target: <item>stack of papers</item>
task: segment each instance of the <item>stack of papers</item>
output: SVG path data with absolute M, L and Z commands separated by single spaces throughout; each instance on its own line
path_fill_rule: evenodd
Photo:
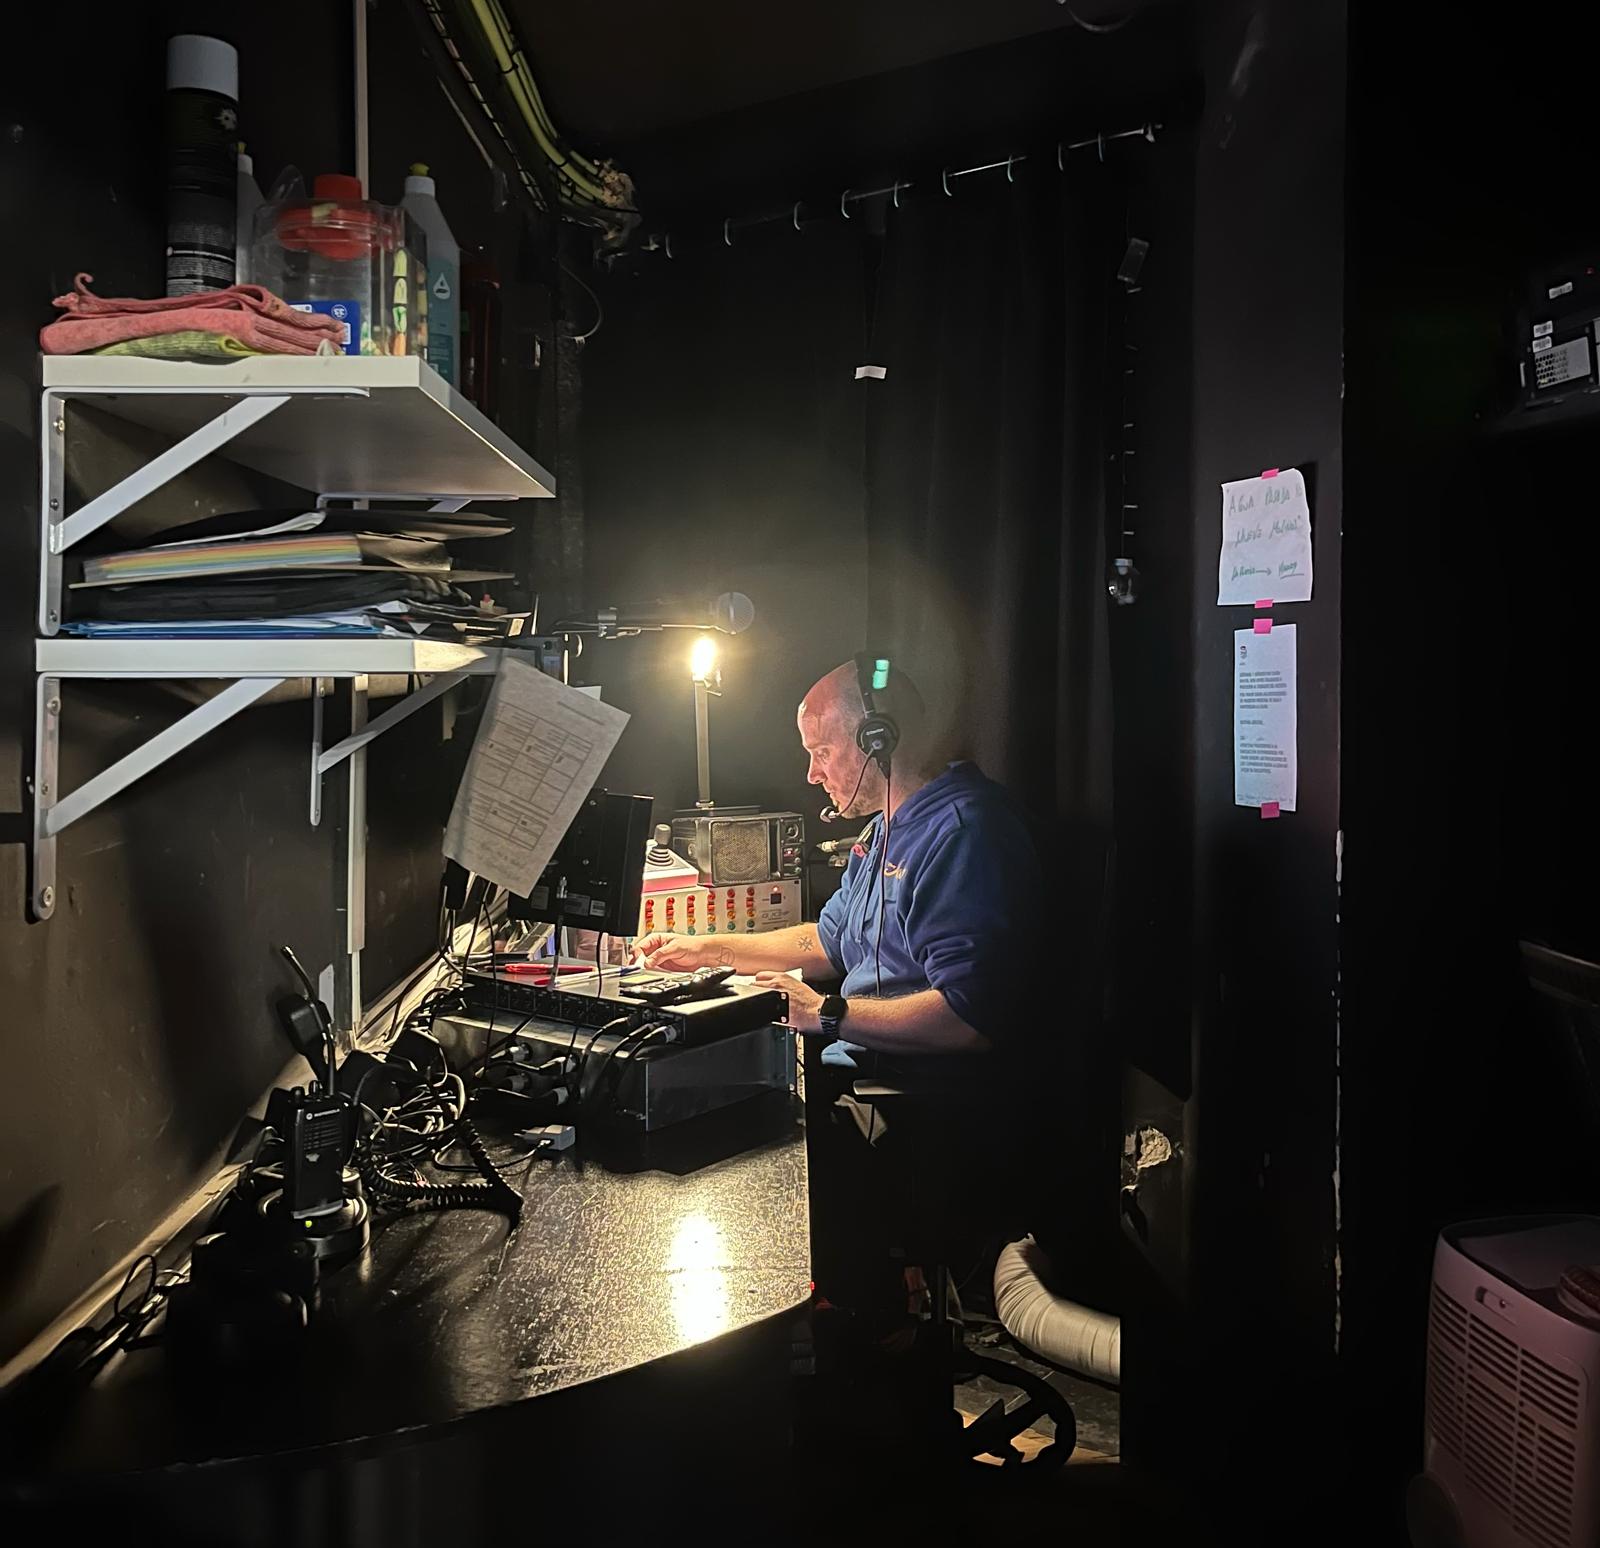
M 354 535 L 329 534 L 229 540 L 221 542 L 185 542 L 124 552 L 84 561 L 82 586 L 128 584 L 144 581 L 310 566 L 360 564 L 363 554 Z
M 64 627 L 84 635 L 250 637 L 258 635 L 403 634 L 495 627 L 496 614 L 460 585 L 509 578 L 505 571 L 458 568 L 447 545 L 454 540 L 503 536 L 513 529 L 505 520 L 471 512 L 449 513 L 381 508 L 242 512 L 210 517 L 171 530 L 146 547 L 85 558 L 81 580 L 72 581 L 73 615 Z

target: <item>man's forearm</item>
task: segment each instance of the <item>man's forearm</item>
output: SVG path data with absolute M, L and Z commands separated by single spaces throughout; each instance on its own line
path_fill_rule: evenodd
M 913 1055 L 987 1052 L 990 1041 L 957 1016 L 937 989 L 929 989 L 901 997 L 885 999 L 852 998 L 839 1034 L 846 1040 L 878 1052 Z
M 837 972 L 822 947 L 815 925 L 803 924 L 775 931 L 722 938 L 716 947 L 718 961 L 742 974 L 751 974 L 762 971 L 786 972 L 799 967 L 806 979 L 828 979 L 837 977 Z

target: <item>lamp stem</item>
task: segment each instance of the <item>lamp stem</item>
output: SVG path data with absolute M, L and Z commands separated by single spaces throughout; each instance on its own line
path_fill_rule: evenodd
M 694 682 L 694 695 L 698 797 L 697 805 L 707 810 L 714 805 L 711 794 L 710 776 L 709 725 L 709 695 L 707 682 L 697 677 Z

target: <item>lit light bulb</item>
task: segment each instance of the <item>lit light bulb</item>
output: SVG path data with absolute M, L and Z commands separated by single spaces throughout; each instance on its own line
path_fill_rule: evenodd
M 715 673 L 717 658 L 717 643 L 710 635 L 702 635 L 695 640 L 691 648 L 690 659 L 691 677 L 697 681 L 709 682 Z

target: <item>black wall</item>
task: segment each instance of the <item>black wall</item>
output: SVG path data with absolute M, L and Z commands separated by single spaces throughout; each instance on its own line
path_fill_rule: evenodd
M 1160 246 L 1151 248 L 1150 318 L 1142 345 L 1164 377 L 1150 420 L 1172 462 L 1144 459 L 1137 558 L 1148 579 L 1142 601 L 1114 616 L 1119 842 L 1116 998 L 1128 1059 L 1124 1117 L 1130 1151 L 1152 1129 L 1175 1145 L 1175 1160 L 1147 1169 L 1125 1200 L 1124 1239 L 1129 1249 L 1125 1454 L 1220 1490 L 1240 1521 L 1254 1511 L 1294 1514 L 1283 1493 L 1311 1491 L 1335 1458 L 1320 1431 L 1339 1334 L 1337 1232 L 1338 901 L 1344 38 L 1343 7 L 1244 0 L 1202 9 L 1200 47 L 1207 100 L 1191 142 L 1192 282 L 1182 307 L 1161 283 Z M 1304 468 L 1313 494 L 1315 598 L 1273 614 L 1298 627 L 1299 809 L 1273 822 L 1232 802 L 1232 636 L 1252 615 L 1215 604 L 1221 482 L 1275 466 Z M 1283 1462 L 1302 1447 L 1291 1492 Z M 1185 192 L 1174 187 L 1165 215 L 1184 207 Z M 1186 403 L 1170 384 L 1188 366 Z M 1249 1475 L 1250 1511 L 1232 1491 Z M 1294 1413 L 1292 1437 L 1274 1417 Z
M 0 257 L 0 501 L 0 985 L 11 1048 L 0 1114 L 0 1360 L 11 1354 L 131 1248 L 210 1171 L 245 1113 L 276 1079 L 289 1053 L 268 1009 L 284 986 L 274 947 L 291 942 L 315 973 L 341 946 L 342 777 L 330 781 L 324 827 L 306 821 L 311 704 L 305 699 L 251 710 L 67 832 L 59 843 L 60 905 L 48 924 L 26 922 L 38 468 L 36 332 L 77 269 L 91 270 L 101 295 L 160 295 L 163 281 L 161 99 L 167 34 L 222 25 L 241 50 L 241 119 L 263 185 L 291 160 L 308 173 L 351 166 L 349 8 L 302 4 L 216 9 L 139 3 L 100 9 L 67 49 L 40 17 L 7 40 L 0 131 L 0 200 L 17 235 Z M 441 715 L 435 708 L 390 734 L 370 755 L 367 987 L 374 994 L 419 962 L 434 944 L 440 835 L 471 723 L 441 752 Z M 373 156 L 379 194 L 397 196 L 407 160 L 437 161 L 447 210 L 461 204 L 464 242 L 492 225 L 491 183 L 434 82 L 402 9 L 373 11 Z M 163 684 L 68 684 L 62 770 L 70 789 L 175 718 L 194 701 Z M 169 508 L 235 509 L 267 493 L 264 485 L 212 462 L 155 497 Z M 73 480 L 97 485 L 128 462 L 126 440 L 73 418 Z M 510 429 L 531 445 L 539 438 L 530 406 Z
M 1534 13 L 1505 13 L 1496 27 L 1437 33 L 1427 20 L 1364 2 L 1352 8 L 1347 449 L 1349 504 L 1344 676 L 1350 710 L 1345 723 L 1345 1359 L 1353 1412 L 1370 1413 L 1369 1394 L 1385 1393 L 1359 1483 L 1369 1519 L 1397 1525 L 1405 1478 L 1419 1466 L 1429 1269 L 1438 1228 L 1451 1221 L 1564 1208 L 1595 1212 L 1600 1183 L 1592 1140 L 1600 1095 L 1572 1072 L 1523 983 L 1515 942 L 1527 937 L 1600 961 L 1594 866 L 1600 836 L 1592 796 L 1593 600 L 1593 427 L 1492 434 L 1516 387 L 1512 313 L 1538 266 L 1580 252 L 1594 263 L 1600 223 L 1578 190 L 1597 144 L 1585 102 L 1548 89 L 1563 41 L 1558 22 Z M 1427 581 L 1402 556 L 1427 552 Z

